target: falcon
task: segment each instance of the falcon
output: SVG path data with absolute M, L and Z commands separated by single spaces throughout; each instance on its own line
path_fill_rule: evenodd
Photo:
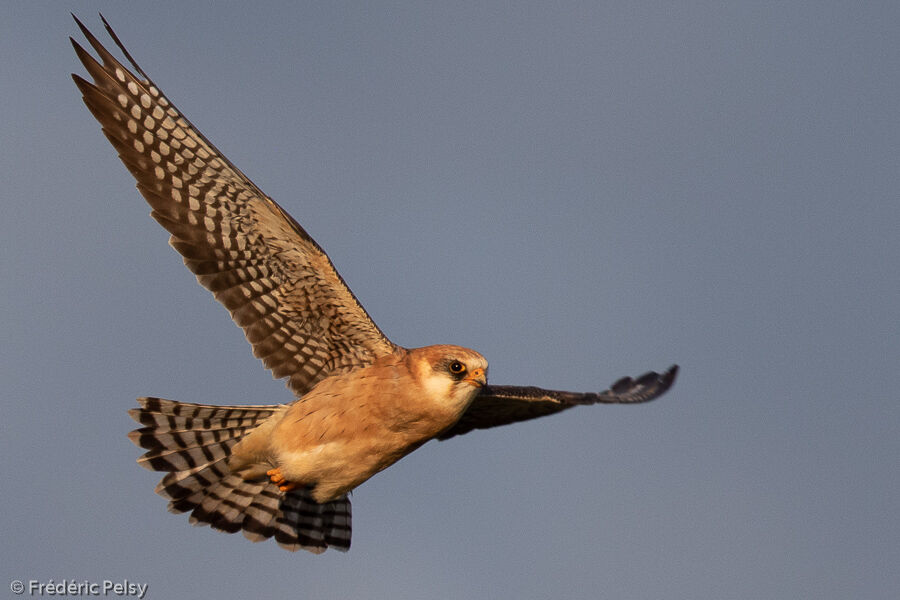
M 213 146 L 169 101 L 135 62 L 101 14 L 105 29 L 132 68 L 125 68 L 76 17 L 75 21 L 100 61 L 70 37 L 71 44 L 93 82 L 72 74 L 84 101 L 137 183 L 137 188 L 152 208 L 151 216 L 170 233 L 169 244 L 182 255 L 185 265 L 229 312 L 250 343 L 254 354 L 278 378 L 285 378 L 296 399 L 286 405 L 228 406 L 196 404 L 146 397 L 129 413 L 141 426 L 128 437 L 146 452 L 137 461 L 145 467 L 166 473 L 156 488 L 174 513 L 190 512 L 190 521 L 259 541 L 271 538 L 287 550 L 349 550 L 351 534 L 350 491 L 425 443 L 597 403 L 639 403 L 655 399 L 672 387 L 679 367 L 619 380 L 603 393 L 579 393 L 487 384 L 488 362 L 479 352 L 450 344 L 408 349 L 392 343 L 366 313 L 322 249 L 298 223 Z

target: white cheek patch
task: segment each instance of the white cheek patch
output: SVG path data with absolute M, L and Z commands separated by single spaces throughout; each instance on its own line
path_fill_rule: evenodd
M 452 382 L 449 378 L 435 373 L 424 378 L 423 386 L 428 397 L 434 400 L 441 400 L 445 399 L 450 395 Z
M 450 398 L 454 405 L 460 405 L 468 402 L 474 388 L 468 384 L 457 385 L 451 392 Z

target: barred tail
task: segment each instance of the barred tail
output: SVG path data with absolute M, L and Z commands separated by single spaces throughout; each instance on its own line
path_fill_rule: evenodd
M 233 447 L 240 439 L 283 407 L 283 405 L 248 406 L 221 406 L 190 404 L 156 398 L 138 398 L 141 408 L 131 409 L 128 414 L 145 427 L 130 432 L 129 437 L 135 444 L 148 450 L 137 462 L 151 470 L 168 472 L 156 487 L 156 492 L 169 500 L 169 511 L 176 513 L 191 511 L 190 522 L 195 525 L 209 524 L 214 529 L 231 533 L 243 530 L 245 537 L 255 542 L 274 537 L 279 545 L 291 551 L 302 549 L 320 554 L 330 547 L 343 551 L 350 548 L 351 524 L 350 500 L 346 497 L 323 504 L 315 503 L 305 490 L 300 489 L 284 494 L 267 479 L 248 481 L 230 472 L 227 461 Z

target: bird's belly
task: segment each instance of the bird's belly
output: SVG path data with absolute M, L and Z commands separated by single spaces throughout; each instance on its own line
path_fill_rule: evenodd
M 305 483 L 314 486 L 312 494 L 316 502 L 326 502 L 341 497 L 377 473 L 386 468 L 423 443 L 409 440 L 404 435 L 393 438 L 333 440 L 302 449 L 297 449 L 281 453 L 277 458 L 278 465 L 287 480 Z

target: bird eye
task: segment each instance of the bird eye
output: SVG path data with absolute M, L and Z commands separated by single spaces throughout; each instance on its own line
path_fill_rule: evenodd
M 458 361 L 453 361 L 449 366 L 450 372 L 454 374 L 459 374 L 463 373 L 466 369 L 465 365 Z

